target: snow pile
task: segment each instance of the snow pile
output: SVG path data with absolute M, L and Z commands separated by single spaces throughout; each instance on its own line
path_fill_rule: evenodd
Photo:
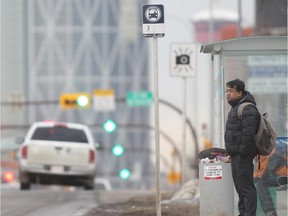
M 172 199 L 168 201 L 164 201 L 164 203 L 174 203 L 182 202 L 186 202 L 194 204 L 199 204 L 200 195 L 199 180 L 197 179 L 193 179 L 183 184 L 180 189 L 179 188 L 171 198 Z

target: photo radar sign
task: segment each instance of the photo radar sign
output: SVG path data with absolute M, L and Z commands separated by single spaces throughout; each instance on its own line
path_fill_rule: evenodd
M 183 43 L 173 43 L 171 44 L 170 45 L 170 75 L 173 76 L 181 76 L 185 77 L 196 76 L 196 48 L 197 48 L 195 44 Z

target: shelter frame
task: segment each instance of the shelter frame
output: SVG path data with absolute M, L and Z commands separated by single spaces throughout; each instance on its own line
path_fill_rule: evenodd
M 264 56 L 264 59 L 266 55 L 275 56 L 285 56 L 286 60 L 284 64 L 286 64 L 286 68 L 283 73 L 283 66 L 282 69 L 282 74 L 286 77 L 286 81 L 285 81 L 287 85 L 287 36 L 257 36 L 253 37 L 249 37 L 233 39 L 209 44 L 201 46 L 200 52 L 206 54 L 211 54 L 211 68 L 212 84 L 213 86 L 211 94 L 213 94 L 213 109 L 214 119 L 212 120 L 211 131 L 213 131 L 213 146 L 218 147 L 224 147 L 225 120 L 227 112 L 225 114 L 225 83 L 229 80 L 225 80 L 225 76 L 229 75 L 230 71 L 226 72 L 226 70 L 224 62 L 224 58 L 232 58 L 254 56 Z M 287 135 L 287 125 L 284 133 Z M 285 117 L 287 122 L 287 111 Z M 239 65 L 235 65 L 236 70 Z M 286 91 L 286 99 L 287 97 L 287 89 Z

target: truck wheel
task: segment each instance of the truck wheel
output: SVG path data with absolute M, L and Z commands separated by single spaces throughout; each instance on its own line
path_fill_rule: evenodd
M 84 187 L 84 189 L 87 190 L 93 190 L 94 188 L 94 178 L 90 178 L 85 182 Z
M 20 182 L 20 190 L 30 190 L 30 183 L 26 183 Z

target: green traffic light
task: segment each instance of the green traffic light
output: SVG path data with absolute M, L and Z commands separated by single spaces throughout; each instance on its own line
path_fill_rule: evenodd
M 104 130 L 109 133 L 113 132 L 117 127 L 116 123 L 112 120 L 107 120 L 109 121 L 106 121 L 103 125 Z
M 124 153 L 124 149 L 122 145 L 119 144 L 115 145 L 112 149 L 112 153 L 116 156 L 120 156 Z
M 78 106 L 83 107 L 87 106 L 89 103 L 89 98 L 88 97 L 84 95 L 80 95 L 77 99 L 76 103 L 77 103 Z
M 131 171 L 127 169 L 123 169 L 119 172 L 119 176 L 123 179 L 125 180 L 129 178 L 131 174 L 130 172 Z

